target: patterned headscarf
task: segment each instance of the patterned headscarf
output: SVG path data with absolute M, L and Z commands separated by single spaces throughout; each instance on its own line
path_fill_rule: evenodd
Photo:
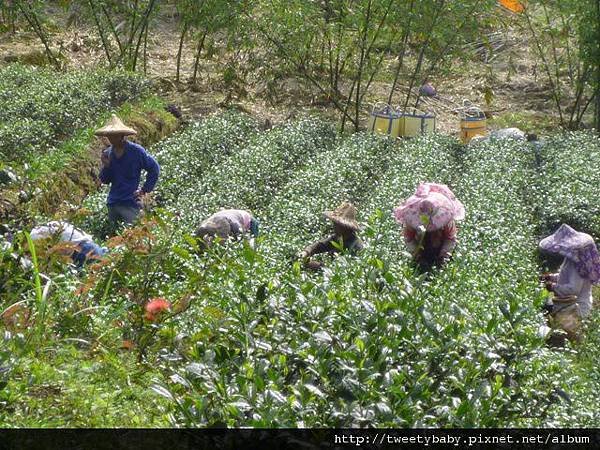
M 574 263 L 577 271 L 581 277 L 595 283 L 600 282 L 600 255 L 593 239 L 589 234 L 578 232 L 566 224 L 562 224 L 560 228 L 553 234 L 543 239 L 539 245 L 541 249 L 549 252 L 558 254 L 568 259 Z
M 422 225 L 429 231 L 437 230 L 442 228 L 452 221 L 459 221 L 464 219 L 465 215 L 465 209 L 462 203 L 457 199 L 452 191 L 445 184 L 429 183 L 421 183 L 416 192 L 401 205 L 394 209 L 394 218 L 400 224 L 407 225 L 413 228 L 417 228 Z

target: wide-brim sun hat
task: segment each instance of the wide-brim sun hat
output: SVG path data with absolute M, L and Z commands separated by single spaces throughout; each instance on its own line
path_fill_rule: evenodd
M 600 255 L 594 240 L 589 234 L 577 231 L 566 224 L 562 224 L 556 232 L 540 241 L 539 248 L 547 252 L 557 254 L 566 258 L 574 263 L 580 276 L 594 283 L 600 282 Z
M 95 135 L 99 136 L 120 135 L 136 135 L 137 131 L 132 128 L 125 125 L 117 115 L 113 114 L 106 124 L 106 125 L 100 128 L 95 131 Z
M 415 228 L 422 226 L 426 227 L 426 231 L 434 231 L 442 228 L 452 221 L 460 221 L 464 219 L 465 215 L 465 209 L 463 204 L 457 199 L 452 191 L 446 185 L 435 183 L 421 183 L 414 195 L 410 197 L 400 206 L 394 209 L 394 218 L 398 223 Z
M 209 236 L 217 236 L 222 239 L 226 239 L 230 235 L 231 231 L 231 227 L 228 220 L 224 218 L 220 217 L 215 217 L 208 219 L 202 223 L 196 232 L 196 236 L 202 238 Z
M 344 202 L 333 211 L 324 211 L 324 216 L 333 222 L 343 226 L 354 231 L 357 231 L 361 229 L 360 224 L 356 221 L 357 210 L 355 206 L 348 202 Z

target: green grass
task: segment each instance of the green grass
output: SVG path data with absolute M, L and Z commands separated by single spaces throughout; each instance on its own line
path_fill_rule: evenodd
M 166 401 L 154 394 L 150 387 L 154 372 L 153 368 L 140 366 L 132 355 L 127 352 L 83 351 L 67 343 L 58 343 L 35 356 L 22 357 L 13 369 L 7 386 L 0 393 L 0 405 L 4 402 L 11 406 L 0 411 L 0 423 L 6 427 L 159 427 L 168 425 L 167 417 L 160 411 L 165 409 Z

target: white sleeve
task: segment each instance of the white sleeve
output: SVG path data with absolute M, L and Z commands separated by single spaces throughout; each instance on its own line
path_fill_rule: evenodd
M 49 237 L 53 234 L 52 233 L 48 226 L 40 226 L 33 228 L 30 233 L 30 236 L 32 240 L 37 240 L 44 239 Z
M 564 265 L 561 269 L 561 273 L 559 273 L 558 281 L 554 287 L 554 292 L 560 297 L 565 297 L 573 295 L 579 295 L 583 287 L 585 280 L 581 277 L 572 263 Z

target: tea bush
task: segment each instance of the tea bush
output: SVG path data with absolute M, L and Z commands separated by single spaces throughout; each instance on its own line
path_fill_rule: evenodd
M 374 247 L 386 248 L 387 256 L 395 255 L 394 259 L 407 259 L 400 255 L 403 248 L 401 230 L 393 218 L 392 210 L 413 193 L 421 182 L 434 182 L 446 184 L 452 188 L 460 173 L 458 155 L 460 146 L 456 140 L 447 136 L 437 135 L 425 135 L 396 147 L 389 163 L 389 169 L 383 174 L 382 179 L 377 185 L 375 189 L 369 189 L 370 195 L 364 206 L 364 214 L 368 217 L 379 216 L 374 223 L 376 231 Z
M 100 116 L 124 102 L 141 98 L 149 93 L 149 83 L 137 74 L 116 71 L 110 72 L 101 70 L 91 71 L 75 71 L 59 75 L 52 70 L 18 65 L 11 65 L 0 70 L 0 155 L 4 161 L 19 161 L 34 158 L 36 154 L 50 150 L 60 142 L 73 135 L 75 131 L 93 124 Z
M 295 176 L 295 171 L 311 161 L 311 157 L 330 148 L 335 140 L 335 132 L 331 125 L 320 120 L 306 118 L 278 126 L 261 135 L 254 141 L 218 164 L 212 166 L 205 176 L 187 190 L 182 192 L 177 206 L 180 212 L 182 223 L 190 229 L 195 228 L 206 217 L 221 208 L 240 208 L 254 211 L 265 207 L 282 186 L 291 178 Z
M 567 369 L 575 363 L 568 354 L 556 355 L 545 349 L 537 328 L 544 321 L 536 311 L 544 297 L 537 284 L 535 257 L 535 220 L 527 189 L 535 170 L 533 152 L 517 143 L 499 142 L 478 146 L 463 154 L 454 141 L 446 138 L 425 138 L 384 153 L 384 140 L 379 143 L 387 171 L 378 178 L 346 175 L 345 170 L 363 159 L 367 167 L 377 155 L 377 142 L 351 151 L 359 136 L 342 143 L 336 153 L 347 156 L 339 166 L 309 165 L 277 195 L 265 211 L 273 215 L 272 230 L 256 255 L 247 249 L 236 250 L 206 278 L 204 308 L 210 315 L 195 325 L 213 345 L 204 348 L 198 340 L 188 348 L 187 363 L 156 391 L 177 401 L 175 423 L 199 425 L 294 426 L 554 426 L 575 420 L 585 423 L 585 414 L 577 415 L 563 398 L 574 395 L 587 382 Z M 388 238 L 399 228 L 390 218 L 391 206 L 412 193 L 418 182 L 427 180 L 450 183 L 467 208 L 467 219 L 460 229 L 460 245 L 452 262 L 427 276 L 415 274 L 396 240 Z M 303 274 L 297 265 L 269 269 L 264 260 L 288 238 L 292 243 L 318 229 L 318 214 L 331 197 L 359 199 L 366 186 L 379 185 L 365 209 L 373 212 L 366 234 L 367 248 L 358 258 L 338 257 L 322 275 Z M 316 157 L 327 162 L 327 152 Z M 588 412 L 593 405 L 589 400 L 584 409 Z
M 513 426 L 529 419 L 531 424 L 542 425 L 547 418 L 540 414 L 554 386 L 548 379 L 551 356 L 536 333 L 543 319 L 535 312 L 541 301 L 536 275 L 537 271 L 531 249 L 535 249 L 533 215 L 525 200 L 526 187 L 533 174 L 532 153 L 524 150 L 521 145 L 505 140 L 473 147 L 463 156 L 462 171 L 453 191 L 464 203 L 467 211 L 465 223 L 460 225 L 459 244 L 452 261 L 432 278 L 425 289 L 421 323 L 412 343 L 418 348 L 429 348 L 429 358 L 420 358 L 417 364 L 426 369 L 424 359 L 430 359 L 430 365 L 437 368 L 431 381 L 437 387 L 436 400 L 426 424 L 437 426 L 444 424 L 461 427 L 484 426 Z M 446 338 L 454 335 L 451 342 Z
M 540 223 L 538 234 L 543 237 L 552 233 L 563 223 L 567 223 L 576 229 L 592 234 L 596 241 L 600 240 L 600 203 L 597 190 L 598 182 L 598 175 L 595 169 L 600 163 L 600 140 L 597 135 L 585 132 L 556 135 L 548 139 L 538 152 L 538 172 L 533 187 Z
M 136 407 L 153 409 L 152 422 L 168 419 L 172 426 L 326 427 L 369 426 L 444 427 L 597 426 L 598 380 L 592 373 L 598 360 L 597 348 L 567 349 L 559 353 L 545 347 L 539 328 L 545 322 L 538 309 L 547 294 L 538 286 L 536 252 L 540 212 L 537 199 L 551 192 L 549 187 L 535 180 L 541 167 L 530 144 L 508 141 L 491 141 L 465 148 L 452 138 L 434 135 L 400 142 L 365 134 L 337 138 L 329 125 L 306 118 L 260 133 L 250 118 L 232 114 L 210 117 L 155 147 L 154 151 L 164 168 L 158 198 L 164 208 L 146 222 L 109 240 L 112 257 L 89 269 L 82 285 L 67 276 L 53 295 L 55 308 L 46 314 L 49 325 L 40 335 L 47 340 L 81 338 L 112 350 L 123 340 L 130 341 L 137 361 L 151 366 L 140 386 L 154 378 L 155 406 L 135 388 Z M 416 270 L 404 248 L 399 226 L 392 220 L 392 210 L 424 180 L 449 184 L 466 208 L 466 220 L 459 225 L 459 243 L 451 262 L 426 274 Z M 290 257 L 330 226 L 320 214 L 347 199 L 358 204 L 365 249 L 355 257 L 343 255 L 327 260 L 322 273 L 306 272 Z M 201 219 L 220 207 L 251 208 L 261 221 L 262 236 L 254 249 L 241 240 L 200 253 L 190 234 Z M 167 298 L 173 309 L 158 322 L 143 319 L 143 306 L 154 297 Z M 102 223 L 104 197 L 102 193 L 89 199 L 91 229 Z M 597 341 L 596 314 L 590 323 L 589 343 Z M 581 142 L 572 151 L 584 152 Z M 123 387 L 122 375 L 114 381 Z
M 161 167 L 161 179 L 156 191 L 162 206 L 174 207 L 181 198 L 183 193 L 194 188 L 201 181 L 202 177 L 208 174 L 214 166 L 236 153 L 250 141 L 254 138 L 258 131 L 258 123 L 248 115 L 231 111 L 223 114 L 213 115 L 200 122 L 195 122 L 180 133 L 165 140 L 154 148 L 155 156 Z
M 265 243 L 265 250 L 273 260 L 283 263 L 320 234 L 326 232 L 323 226 L 328 225 L 322 214 L 325 210 L 333 210 L 341 201 L 348 200 L 354 202 L 360 208 L 361 199 L 365 195 L 369 185 L 376 185 L 385 172 L 388 159 L 395 149 L 392 141 L 384 138 L 367 134 L 356 134 L 344 140 L 328 151 L 317 154 L 280 189 L 267 206 L 262 208 L 266 233 L 268 237 Z

